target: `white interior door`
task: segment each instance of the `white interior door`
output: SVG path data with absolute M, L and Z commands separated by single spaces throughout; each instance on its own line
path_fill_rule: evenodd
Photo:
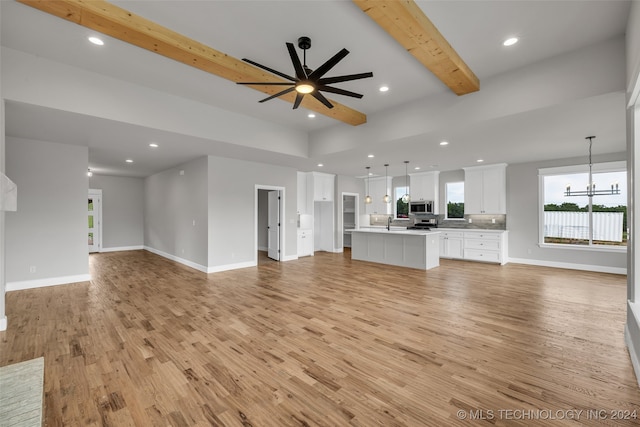
M 89 194 L 88 199 L 88 247 L 89 253 L 96 252 L 100 252 L 101 244 L 101 195 L 93 194 Z
M 268 196 L 268 257 L 280 261 L 280 191 L 273 190 L 275 191 L 269 191 Z

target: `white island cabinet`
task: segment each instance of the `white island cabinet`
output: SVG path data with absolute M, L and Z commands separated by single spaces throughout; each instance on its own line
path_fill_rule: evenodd
M 384 229 L 358 229 L 352 231 L 352 259 L 399 266 L 427 270 L 439 266 L 439 232 L 435 231 L 411 230 L 388 230 Z

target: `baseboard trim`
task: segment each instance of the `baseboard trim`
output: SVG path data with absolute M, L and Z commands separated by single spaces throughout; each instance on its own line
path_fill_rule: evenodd
M 6 330 L 8 325 L 7 318 L 6 316 L 2 318 L 0 318 L 0 331 L 4 331 Z
M 579 264 L 539 260 L 516 258 L 509 258 L 508 262 L 513 263 L 548 267 L 588 271 L 607 273 L 625 275 L 627 274 L 627 268 L 622 268 L 601 266 L 584 264 Z
M 258 249 L 258 251 L 262 251 L 266 252 L 268 251 L 268 247 L 264 246 L 259 246 Z
M 226 271 L 257 266 L 257 260 L 214 266 L 207 267 L 193 262 L 167 253 L 144 245 L 143 249 L 163 257 L 174 261 L 208 274 Z M 283 257 L 282 261 L 289 261 L 298 259 L 297 255 L 292 255 L 294 256 Z
M 176 256 L 156 249 L 145 245 L 143 249 L 163 257 L 179 263 L 195 269 L 204 273 L 208 273 L 208 268 L 202 265 L 196 263 Z
M 255 267 L 258 263 L 255 261 L 249 261 L 245 262 L 231 264 L 227 264 L 218 266 L 207 267 L 207 273 L 214 273 L 226 271 L 250 267 Z
M 102 248 L 101 253 L 106 252 L 130 251 L 135 250 L 143 250 L 145 247 L 142 245 L 138 246 L 126 246 L 120 247 Z
M 6 292 L 12 291 L 23 290 L 36 288 L 76 283 L 90 281 L 92 277 L 88 274 L 83 274 L 81 275 L 65 276 L 24 281 L 8 282 L 6 284 Z
M 624 330 L 624 336 L 625 342 L 632 364 L 638 385 L 640 386 L 640 361 L 638 355 L 635 351 L 635 347 L 632 342 L 631 337 L 629 333 L 628 327 L 625 323 Z

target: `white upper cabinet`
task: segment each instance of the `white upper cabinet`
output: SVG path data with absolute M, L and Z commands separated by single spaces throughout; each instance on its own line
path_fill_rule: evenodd
M 376 178 L 372 178 L 368 179 L 369 193 L 372 199 L 372 204 L 365 204 L 365 214 L 392 214 L 392 204 L 383 202 L 384 195 L 389 195 L 393 201 L 393 198 L 391 185 L 392 177 L 380 177 Z M 365 192 L 366 190 L 366 183 L 367 179 L 365 179 Z
M 433 171 L 421 173 L 410 174 L 410 193 L 411 201 L 434 201 L 434 213 L 438 215 L 439 197 L 439 171 Z
M 464 199 L 464 208 L 465 214 L 506 214 L 506 164 L 493 165 L 464 168 L 465 174 Z
M 316 172 L 312 172 L 307 175 L 308 182 L 307 185 L 307 189 L 312 191 L 313 201 L 334 201 L 335 183 L 335 175 Z

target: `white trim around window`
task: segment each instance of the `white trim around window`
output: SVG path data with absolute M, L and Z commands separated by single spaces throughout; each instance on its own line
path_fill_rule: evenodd
M 538 244 L 540 248 L 566 249 L 570 250 L 587 251 L 612 252 L 627 252 L 627 246 L 599 245 L 595 244 L 589 245 L 576 245 L 556 243 L 544 243 L 544 207 L 545 203 L 544 184 L 544 178 L 548 176 L 583 173 L 588 173 L 589 169 L 588 163 L 581 165 L 575 165 L 538 169 Z M 596 163 L 592 164 L 592 173 L 602 173 L 627 171 L 627 161 L 615 161 L 613 162 Z

